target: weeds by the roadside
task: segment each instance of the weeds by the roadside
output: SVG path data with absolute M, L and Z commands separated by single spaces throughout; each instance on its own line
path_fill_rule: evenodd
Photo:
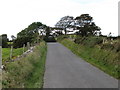
M 3 80 L 2 82 L 3 88 L 41 88 L 43 83 L 43 79 L 45 66 L 46 53 L 47 49 L 45 42 L 41 42 L 40 45 L 36 46 L 36 47 L 33 52 L 28 55 L 24 58 L 21 58 L 21 60 L 9 63 L 8 62 L 5 66 L 5 70 L 3 70 Z
M 104 49 L 101 49 L 97 46 L 92 47 L 92 48 L 81 44 L 77 44 L 73 42 L 68 39 L 64 39 L 59 42 L 61 43 L 65 46 L 69 48 L 72 52 L 81 57 L 88 62 L 95 66 L 96 66 L 105 72 L 115 77 L 116 78 L 120 78 L 120 67 L 118 66 L 119 64 L 119 57 L 120 51 L 119 53 L 117 52 L 112 51 L 108 51 Z

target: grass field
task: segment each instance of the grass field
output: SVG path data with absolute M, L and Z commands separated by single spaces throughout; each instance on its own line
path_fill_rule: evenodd
M 97 47 L 91 47 L 93 48 L 84 45 L 73 43 L 75 42 L 68 40 L 70 39 L 63 39 L 59 41 L 61 43 L 72 51 L 72 52 L 81 57 L 88 62 L 104 71 L 105 72 L 116 78 L 120 78 L 120 73 L 119 75 L 120 69 L 120 67 L 118 67 L 119 63 L 119 55 L 120 51 L 119 54 L 117 51 L 117 53 L 112 51 L 108 51 L 103 49 L 101 49 Z
M 8 48 L 2 48 L 2 60 L 3 62 L 10 59 L 10 50 L 12 49 Z M 13 49 L 13 53 L 12 57 L 13 59 L 22 54 L 23 52 L 23 48 L 16 48 L 18 49 Z
M 22 58 L 19 60 L 14 62 L 8 63 L 5 65 L 5 70 L 3 70 L 2 84 L 3 88 L 42 88 L 43 84 L 43 80 L 45 68 L 45 63 L 46 57 L 47 47 L 45 43 L 46 42 L 41 42 L 41 44 L 37 46 L 36 47 L 33 51 L 33 52 L 26 56 L 27 57 Z

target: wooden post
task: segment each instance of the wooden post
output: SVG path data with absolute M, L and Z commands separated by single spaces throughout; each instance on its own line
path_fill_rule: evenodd
M 0 90 L 2 90 L 2 67 L 1 69 L 2 65 L 2 36 L 0 36 Z
M 23 54 L 25 51 L 25 43 L 23 46 Z
M 13 46 L 11 46 L 10 55 L 10 60 L 12 60 L 12 56 L 13 50 Z
M 38 36 L 37 38 L 37 45 L 39 43 Z
M 31 43 L 27 42 L 27 49 L 30 49 L 30 44 Z
M 2 46 L 0 46 L 0 67 L 2 64 Z
M 105 44 L 105 39 L 103 39 L 103 44 Z

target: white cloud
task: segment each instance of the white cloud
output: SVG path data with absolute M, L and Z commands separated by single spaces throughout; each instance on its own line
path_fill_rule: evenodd
M 79 2 L 82 0 L 1 0 L 0 3 L 0 13 L 1 11 L 0 18 L 0 34 L 1 34 L 5 33 L 9 35 L 9 38 L 12 34 L 15 35 L 23 29 L 33 22 L 39 21 L 50 26 L 54 26 L 59 19 L 64 16 L 68 15 L 76 17 L 84 13 L 89 13 L 94 19 L 94 20 L 98 26 L 100 26 L 102 29 L 103 34 L 107 34 L 110 32 L 112 32 L 116 34 L 117 36 L 118 28 L 118 21 L 117 23 L 118 18 L 118 14 L 117 10 L 118 0 L 101 0 L 103 1 L 98 0 L 96 0 L 100 2 L 96 2 L 95 0 L 89 0 L 88 4 L 87 2 L 86 4 L 87 0 L 84 1 L 84 5 L 83 2 Z

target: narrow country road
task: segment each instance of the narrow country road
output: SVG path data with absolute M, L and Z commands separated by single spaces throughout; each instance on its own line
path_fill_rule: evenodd
M 102 71 L 88 63 L 83 60 L 75 55 L 68 49 L 62 45 L 58 43 L 48 43 L 48 48 L 46 64 L 46 69 L 44 79 L 44 88 L 117 88 L 118 86 L 118 81 L 112 77 L 106 74 Z

